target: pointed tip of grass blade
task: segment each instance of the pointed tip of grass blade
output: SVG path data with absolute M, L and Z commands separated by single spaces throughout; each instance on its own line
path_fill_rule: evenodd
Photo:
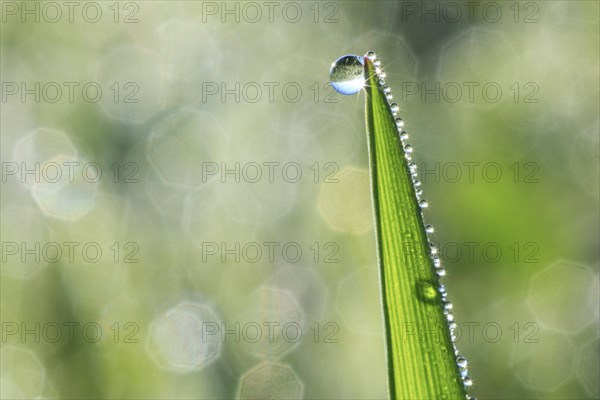
M 368 92 L 374 88 L 372 87 L 379 88 L 379 82 L 375 79 L 377 76 L 372 60 L 368 56 L 364 56 L 365 79 L 365 90 L 370 89 Z

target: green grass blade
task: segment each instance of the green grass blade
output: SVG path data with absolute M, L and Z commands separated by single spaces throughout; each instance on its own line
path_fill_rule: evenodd
M 430 248 L 414 186 L 393 114 L 383 91 L 371 60 L 365 56 L 366 92 L 366 117 L 372 190 L 386 337 L 389 391 L 390 398 L 398 399 L 466 399 L 466 390 L 461 379 L 447 318 L 443 312 L 442 297 L 438 289 L 439 284 L 433 263 L 430 256 Z

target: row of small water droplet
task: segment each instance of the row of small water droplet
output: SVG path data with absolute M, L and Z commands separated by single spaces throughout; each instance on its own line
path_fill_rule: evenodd
M 428 203 L 423 197 L 423 191 L 421 187 L 421 183 L 418 179 L 417 166 L 412 160 L 413 148 L 408 142 L 409 136 L 404 127 L 404 122 L 402 118 L 398 117 L 399 107 L 393 100 L 391 89 L 385 82 L 386 74 L 381 67 L 381 62 L 373 51 L 369 51 L 365 55 L 374 65 L 380 87 L 387 100 L 391 111 L 394 117 L 400 141 L 407 161 L 419 207 L 423 210 L 428 207 Z M 365 86 L 364 62 L 362 57 L 355 55 L 346 55 L 337 59 L 331 66 L 330 75 L 331 83 L 335 90 L 344 95 L 357 94 Z M 442 300 L 443 312 L 447 320 L 457 364 L 463 384 L 467 390 L 474 383 L 468 375 L 467 360 L 459 354 L 456 344 L 456 333 L 457 325 L 454 321 L 453 306 L 447 297 L 446 287 L 440 283 L 438 289 Z M 446 277 L 446 271 L 442 265 L 438 249 L 433 243 L 429 242 L 430 253 L 438 278 Z M 434 233 L 433 225 L 426 224 L 424 228 L 427 235 Z M 467 400 L 476 400 L 475 398 L 467 395 Z M 423 212 L 420 217 L 424 220 Z

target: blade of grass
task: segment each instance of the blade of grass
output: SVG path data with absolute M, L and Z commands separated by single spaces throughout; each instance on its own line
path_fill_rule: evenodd
M 379 84 L 379 79 L 372 61 L 365 56 L 366 102 L 366 117 L 373 202 L 387 351 L 389 396 L 394 399 L 465 399 L 466 392 L 457 362 L 447 316 L 443 313 L 442 299 L 435 267 L 430 256 L 430 246 L 424 226 L 421 210 L 405 154 L 391 108 Z

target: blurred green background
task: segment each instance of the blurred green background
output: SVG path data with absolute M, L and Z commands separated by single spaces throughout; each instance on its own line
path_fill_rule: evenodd
M 1 398 L 386 398 L 386 372 L 368 177 L 363 94 L 345 97 L 327 86 L 330 63 L 343 54 L 377 51 L 408 131 L 427 200 L 426 221 L 432 224 L 449 275 L 444 278 L 460 329 L 458 348 L 467 357 L 474 384 L 471 394 L 481 399 L 599 399 L 599 80 L 599 5 L 598 1 L 398 2 L 387 1 L 255 2 L 147 1 L 126 2 L 1 2 L 1 153 L 2 159 Z

